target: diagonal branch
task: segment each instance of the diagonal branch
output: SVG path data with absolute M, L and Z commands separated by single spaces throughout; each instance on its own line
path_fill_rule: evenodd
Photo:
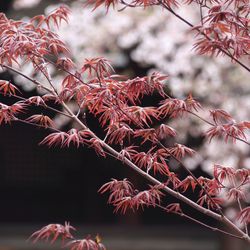
M 216 231 L 225 234 L 225 235 L 240 239 L 244 239 L 243 238 L 242 236 L 238 236 L 234 234 L 232 234 L 216 227 L 211 226 L 203 222 L 188 215 L 183 212 L 174 211 L 170 211 L 166 208 L 161 205 L 157 204 L 156 206 L 169 213 L 172 213 L 180 216 L 192 221 L 193 222 L 200 225 L 212 230 L 212 231 Z

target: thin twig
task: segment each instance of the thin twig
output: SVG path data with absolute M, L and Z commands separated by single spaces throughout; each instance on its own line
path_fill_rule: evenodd
M 37 104 L 36 105 L 45 108 L 43 109 L 47 109 L 55 112 L 56 113 L 60 114 L 64 116 L 67 116 L 68 118 L 72 118 L 71 116 L 66 113 L 63 112 L 50 106 L 46 104 L 45 105 L 43 104 L 37 105 Z M 27 99 L 21 96 L 15 94 L 12 94 L 8 96 L 12 96 L 22 101 L 26 101 L 27 103 Z M 4 95 L 3 94 L 3 93 L 0 92 L 0 94 Z
M 230 233 L 216 227 L 211 226 L 203 222 L 188 215 L 183 212 L 171 211 L 168 209 L 162 206 L 163 205 L 156 204 L 156 206 L 160 208 L 169 213 L 172 213 L 178 215 L 198 224 L 212 230 L 213 231 L 217 231 L 226 235 L 229 236 L 240 239 L 242 240 L 243 238 L 244 237 L 233 234 Z
M 58 132 L 62 132 L 61 131 L 55 128 L 48 126 L 43 126 L 43 125 L 30 122 L 29 121 L 18 118 L 15 118 L 10 121 L 13 121 L 18 122 L 30 125 L 35 127 L 47 129 Z
M 1 64 L 0 62 L 0 66 L 18 74 L 30 81 L 38 87 L 39 87 L 53 94 L 53 90 L 52 90 L 49 88 L 41 84 L 41 83 L 34 79 L 24 74 L 20 71 L 16 69 L 14 69 L 14 68 L 7 65 Z

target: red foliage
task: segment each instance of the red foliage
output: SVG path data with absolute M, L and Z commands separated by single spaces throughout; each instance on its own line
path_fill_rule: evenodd
M 134 189 L 133 185 L 126 179 L 119 181 L 113 178 L 113 180 L 103 185 L 99 190 L 100 193 L 104 193 L 110 190 L 110 195 L 108 201 L 108 203 L 112 204 L 115 208 L 114 212 L 120 211 L 123 215 L 128 209 L 132 209 L 133 211 L 137 210 L 146 206 L 152 206 L 154 207 L 161 203 L 161 197 L 164 195 L 161 190 L 161 186 L 150 186 L 150 189 L 139 192 L 138 190 Z
M 34 96 L 27 99 L 27 101 L 28 104 L 33 104 L 37 106 L 46 106 L 46 104 L 43 98 L 39 96 Z
M 114 71 L 108 60 L 104 58 L 100 57 L 97 58 L 85 59 L 84 63 L 81 69 L 82 72 L 88 72 L 89 77 L 90 76 L 94 76 L 93 75 L 94 72 L 98 78 L 101 78 L 103 76 L 110 76 L 111 73 L 114 72 Z
M 1 92 L 5 95 L 15 95 L 17 90 L 19 92 L 20 92 L 17 87 L 12 84 L 8 81 L 6 81 L 0 80 L 0 92 Z
M 85 238 L 87 239 L 77 240 L 73 240 L 69 242 L 68 241 L 67 247 L 71 248 L 69 249 L 72 250 L 106 250 L 105 246 L 101 243 L 99 243 L 95 240 L 93 240 L 89 237 Z
M 217 210 L 219 205 L 220 208 L 220 205 L 224 203 L 223 199 L 217 198 L 216 197 L 210 198 L 206 195 L 204 195 L 200 197 L 197 202 L 200 206 L 204 206 L 206 204 L 208 209 L 210 209 Z
M 157 142 L 157 135 L 154 128 L 151 128 L 147 129 L 139 129 L 134 131 L 134 138 L 139 137 L 143 138 L 142 144 L 146 142 L 146 141 Z
M 46 241 L 50 240 L 50 243 L 53 244 L 59 238 L 61 238 L 63 248 L 64 247 L 68 247 L 72 250 L 78 249 L 83 250 L 106 250 L 105 246 L 101 243 L 101 239 L 99 235 L 96 236 L 94 240 L 92 240 L 90 236 L 89 236 L 84 239 L 79 240 L 75 239 L 71 233 L 72 230 L 77 230 L 69 224 L 70 223 L 65 222 L 65 225 L 57 224 L 50 224 L 37 231 L 30 236 L 30 239 L 33 239 L 33 243 L 35 243 L 39 240 L 46 240 Z M 69 241 L 68 241 L 65 245 L 65 240 L 71 240 Z
M 207 214 L 220 221 L 226 221 L 220 206 L 224 203 L 221 197 L 222 193 L 226 194 L 228 199 L 239 202 L 240 220 L 249 223 L 249 207 L 241 208 L 240 202 L 245 199 L 245 193 L 250 182 L 250 171 L 245 169 L 236 169 L 215 164 L 213 178 L 195 177 L 188 169 L 182 159 L 187 156 L 192 157 L 195 151 L 187 146 L 177 143 L 176 137 L 168 141 L 168 137 L 173 137 L 178 134 L 171 126 L 167 125 L 168 120 L 192 115 L 211 125 L 206 135 L 210 141 L 215 137 L 222 138 L 227 142 L 240 140 L 249 145 L 247 141 L 247 133 L 250 128 L 250 121 L 237 122 L 224 110 L 218 109 L 210 110 L 211 122 L 204 119 L 196 113 L 203 107 L 190 93 L 186 98 L 180 99 L 169 97 L 164 87 L 168 76 L 155 72 L 148 76 L 131 78 L 116 75 L 109 61 L 102 57 L 85 59 L 79 71 L 70 56 L 69 51 L 65 43 L 51 30 L 51 25 L 58 27 L 62 21 L 68 21 L 69 10 L 65 5 L 46 15 L 35 16 L 29 21 L 15 21 L 7 18 L 4 14 L 0 15 L 0 65 L 20 74 L 39 88 L 48 92 L 42 96 L 21 97 L 16 95 L 18 90 L 11 82 L 4 80 L 0 80 L 0 94 L 11 97 L 20 101 L 7 105 L 0 102 L 0 124 L 15 121 L 46 128 L 53 130 L 42 140 L 41 144 L 64 147 L 87 145 L 95 150 L 98 155 L 105 157 L 109 155 L 119 160 L 153 183 L 147 190 L 139 191 L 126 179 L 120 181 L 113 179 L 100 188 L 99 193 L 110 192 L 108 202 L 115 207 L 115 212 L 120 211 L 124 213 L 129 209 L 135 210 L 149 206 L 158 207 L 166 211 L 189 217 L 181 209 L 179 203 L 163 204 L 163 192 L 170 194 L 194 208 Z M 134 0 L 127 4 L 123 1 L 115 0 L 88 0 L 86 4 L 94 4 L 94 9 L 103 4 L 107 9 L 120 3 L 127 7 L 160 5 L 190 26 L 197 32 L 197 39 L 194 48 L 201 54 L 218 55 L 222 54 L 228 56 L 246 69 L 250 69 L 237 59 L 243 56 L 249 56 L 249 21 L 248 17 L 250 10 L 247 0 L 206 1 L 203 6 L 199 1 L 187 0 L 188 4 L 195 3 L 199 5 L 201 12 L 206 6 L 206 10 L 201 15 L 200 25 L 194 26 L 174 12 L 173 7 L 177 7 L 177 1 L 173 0 L 156 1 L 152 0 Z M 67 245 L 72 250 L 105 249 L 98 237 L 94 240 L 89 237 L 78 240 L 73 238 L 70 232 L 73 228 L 65 222 L 65 226 L 58 224 L 51 224 L 34 233 L 31 237 L 35 242 L 40 239 L 51 240 L 52 244 L 57 238 L 72 239 Z M 73 122 L 69 131 L 56 128 L 49 116 L 39 114 L 32 115 L 26 111 L 32 104 L 65 116 Z M 55 89 L 48 67 L 51 63 L 65 74 L 60 90 Z M 96 117 L 105 135 L 102 140 L 88 126 L 86 112 L 90 113 Z M 32 64 L 35 75 L 27 76 L 13 68 L 12 65 L 18 66 L 20 61 Z M 157 93 L 160 98 L 159 103 L 154 107 L 144 107 L 142 103 L 144 97 Z M 181 181 L 178 176 L 172 169 L 173 160 L 188 173 Z M 187 192 L 189 188 L 193 191 L 199 190 L 196 204 L 189 198 Z M 36 80 L 36 73 L 40 73 L 46 77 L 50 87 Z M 73 112 L 68 104 L 69 100 L 76 103 L 79 109 Z M 59 106 L 59 111 L 50 105 L 51 100 Z M 242 238 L 246 238 L 244 232 L 237 228 Z M 230 224 L 230 228 L 235 230 L 234 225 Z
M 42 115 L 34 115 L 30 117 L 25 120 L 32 123 L 35 123 L 44 127 L 47 128 L 49 127 L 52 128 L 54 127 L 54 123 L 48 116 Z
M 112 4 L 113 8 L 118 2 L 118 0 L 88 0 L 86 3 L 86 5 L 94 5 L 93 11 L 94 10 L 100 6 L 103 5 L 107 8 L 107 10 L 109 9 Z
M 39 143 L 42 144 L 46 144 L 50 147 L 54 145 L 55 146 L 61 145 L 59 146 L 63 147 L 64 146 L 66 141 L 68 137 L 68 134 L 64 132 L 54 132 L 56 133 L 52 133 L 45 138 Z
M 167 212 L 182 213 L 182 211 L 179 203 L 173 203 L 169 204 L 166 208 Z
M 215 125 L 209 129 L 206 133 L 206 135 L 210 142 L 214 137 L 216 137 L 223 138 L 224 136 L 225 142 L 228 142 L 228 140 L 232 140 L 235 143 L 237 139 L 247 140 L 247 138 L 245 132 L 247 130 L 249 130 L 249 122 L 246 121 L 238 123 L 234 122 L 222 125 Z
M 172 128 L 169 126 L 165 124 L 161 124 L 157 129 L 156 132 L 157 136 L 159 139 L 163 139 L 169 136 L 176 136 L 176 131 Z
M 174 147 L 171 147 L 169 150 L 169 151 L 171 154 L 172 155 L 178 159 L 180 159 L 186 156 L 187 155 L 191 156 L 196 152 L 193 149 L 189 148 L 186 146 L 181 144 L 175 143 Z
M 77 230 L 69 224 L 70 223 L 65 222 L 65 225 L 57 224 L 50 224 L 35 232 L 31 235 L 30 239 L 33 239 L 34 244 L 35 243 L 39 240 L 44 240 L 44 238 L 47 242 L 51 237 L 51 244 L 55 242 L 57 239 L 57 238 L 61 237 L 63 242 L 67 239 L 72 239 L 73 237 L 70 231 L 73 230 Z
M 21 102 L 17 102 L 9 106 L 2 103 L 0 103 L 0 124 L 5 123 L 10 123 L 12 121 L 17 120 L 16 116 L 21 113 L 25 112 L 27 106 L 24 102 L 20 101 Z
M 217 126 L 219 124 L 224 124 L 230 122 L 234 121 L 233 120 L 232 116 L 225 111 L 220 109 L 216 109 L 214 110 L 210 110 L 210 115 L 212 116 L 213 120 Z
M 250 206 L 249 206 L 245 208 L 240 212 L 239 216 L 239 220 L 240 218 L 241 222 L 250 223 Z
M 194 179 L 193 177 L 189 176 L 187 177 L 179 183 L 179 186 L 182 191 L 183 192 L 185 192 L 190 186 L 192 189 L 192 191 L 194 191 L 197 184 L 197 183 Z

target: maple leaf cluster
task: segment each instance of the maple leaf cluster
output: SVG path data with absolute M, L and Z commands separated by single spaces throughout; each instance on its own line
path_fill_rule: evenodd
M 146 207 L 151 206 L 156 206 L 160 204 L 161 198 L 163 194 L 160 186 L 150 186 L 150 189 L 139 192 L 139 191 L 134 189 L 133 185 L 126 179 L 119 181 L 114 179 L 109 182 L 103 185 L 99 190 L 100 193 L 104 193 L 110 191 L 111 193 L 107 202 L 115 207 L 115 212 L 121 211 L 123 214 L 129 209 L 135 210 Z
M 101 239 L 99 235 L 96 236 L 93 240 L 90 235 L 85 238 L 79 240 L 74 238 L 74 237 L 71 233 L 72 230 L 76 231 L 77 230 L 73 227 L 67 222 L 65 222 L 65 225 L 57 224 L 50 224 L 33 233 L 30 237 L 33 241 L 33 243 L 35 243 L 39 240 L 43 240 L 48 241 L 52 244 L 60 237 L 62 242 L 62 247 L 67 247 L 71 250 L 106 250 L 105 246 L 101 243 Z

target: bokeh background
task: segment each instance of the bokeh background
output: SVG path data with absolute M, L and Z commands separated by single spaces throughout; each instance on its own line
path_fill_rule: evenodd
M 156 209 L 148 209 L 124 215 L 114 214 L 113 208 L 106 204 L 106 197 L 99 195 L 97 191 L 103 183 L 113 177 L 119 179 L 127 177 L 139 187 L 143 187 L 143 180 L 120 163 L 112 159 L 104 159 L 97 157 L 91 149 L 70 147 L 69 149 L 53 148 L 49 149 L 45 146 L 38 146 L 39 142 L 47 135 L 45 131 L 22 125 L 13 124 L 0 126 L 0 249 L 25 249 L 50 248 L 45 245 L 34 245 L 25 241 L 33 231 L 49 223 L 63 223 L 69 221 L 78 228 L 79 236 L 100 233 L 108 249 L 119 250 L 199 250 L 242 250 L 246 248 L 242 243 L 222 236 L 195 225 L 175 216 L 166 214 Z M 103 56 L 110 60 L 119 74 L 125 74 L 131 77 L 147 75 L 155 69 L 169 75 L 168 90 L 172 95 L 181 98 L 192 92 L 205 108 L 202 115 L 207 116 L 206 110 L 212 108 L 224 108 L 238 120 L 250 120 L 250 85 L 246 73 L 226 58 L 211 58 L 197 55 L 192 49 L 193 35 L 185 26 L 161 8 L 141 9 L 126 9 L 122 11 L 111 10 L 107 14 L 105 9 L 100 8 L 93 12 L 89 8 L 85 8 L 77 1 L 63 1 L 71 5 L 72 14 L 68 24 L 63 24 L 59 31 L 60 36 L 70 47 L 74 59 L 79 66 L 87 57 Z M 178 136 L 178 142 L 188 145 L 198 151 L 197 157 L 185 160 L 187 164 L 195 174 L 209 176 L 212 170 L 213 163 L 232 166 L 236 168 L 250 167 L 250 150 L 244 143 L 228 144 L 216 140 L 208 145 L 203 137 L 206 125 L 191 117 L 181 121 L 170 121 L 170 125 L 182 132 Z M 49 13 L 62 1 L 43 0 L 1 0 L 0 10 L 12 19 L 28 18 L 38 14 Z M 14 81 L 28 95 L 37 95 L 36 89 L 21 78 L 6 71 L 1 71 L 0 78 Z M 194 7 L 183 7 L 178 11 L 184 16 L 196 23 L 198 19 L 198 13 Z M 70 128 L 70 124 L 60 116 L 55 116 L 54 120 L 58 126 L 65 129 Z M 100 130 L 94 117 L 88 115 L 88 122 L 93 129 Z M 229 204 L 225 212 L 231 217 L 235 216 L 234 204 Z M 157 96 L 144 99 L 144 104 L 149 106 L 157 102 Z M 60 84 L 62 77 L 59 72 L 52 68 L 55 81 Z M 22 70 L 26 73 L 30 73 L 30 68 L 26 65 Z M 186 176 L 177 166 L 176 170 L 180 176 Z M 194 211 L 189 212 L 198 218 L 203 218 Z M 8 103 L 8 98 L 0 97 L 0 101 Z M 216 225 L 214 221 L 207 219 L 207 222 Z M 168 201 L 174 201 L 170 196 Z

